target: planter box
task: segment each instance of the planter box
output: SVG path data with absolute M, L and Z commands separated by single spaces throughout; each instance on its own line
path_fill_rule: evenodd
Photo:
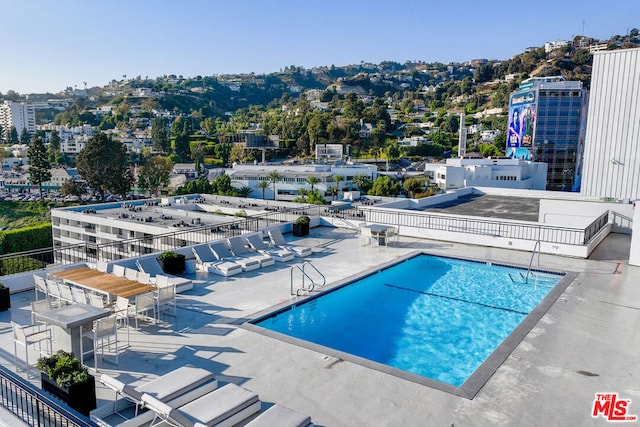
M 8 310 L 11 306 L 10 301 L 10 289 L 7 287 L 5 287 L 0 289 L 0 312 Z
M 180 255 L 177 257 L 168 259 L 164 259 L 158 258 L 158 262 L 163 270 L 166 274 L 177 275 L 184 273 L 185 269 L 185 255 Z
M 293 235 L 298 237 L 305 236 L 309 234 L 309 223 L 299 224 L 293 223 L 293 229 L 292 231 Z
M 96 408 L 95 377 L 90 374 L 87 382 L 80 384 L 75 384 L 68 387 L 60 387 L 46 374 L 41 371 L 41 379 L 42 389 L 46 392 L 65 403 L 72 408 L 81 413 L 88 416 L 90 411 Z

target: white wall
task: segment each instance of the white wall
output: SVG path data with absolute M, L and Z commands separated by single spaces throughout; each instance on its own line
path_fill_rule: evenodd
M 620 49 L 620 50 L 596 52 L 593 57 L 593 68 L 585 142 L 584 171 L 581 186 L 581 193 L 586 196 L 609 197 L 620 199 L 640 199 L 640 123 L 640 49 Z
M 593 201 L 559 200 L 541 199 L 539 210 L 539 222 L 563 226 L 578 227 L 584 227 L 589 224 L 596 218 L 608 210 L 612 212 L 608 220 L 612 223 L 612 232 L 630 234 L 634 208 L 632 204 L 614 203 L 609 203 Z

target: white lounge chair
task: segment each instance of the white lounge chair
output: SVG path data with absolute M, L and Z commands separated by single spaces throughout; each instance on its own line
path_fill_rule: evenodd
M 150 275 L 152 282 L 157 282 L 157 276 L 166 276 L 169 278 L 169 282 L 176 285 L 176 292 L 179 293 L 189 290 L 193 288 L 193 284 L 190 279 L 169 275 L 163 271 L 155 256 L 150 256 L 143 258 L 136 259 L 136 264 L 139 270 Z
M 252 234 L 243 236 L 249 246 L 255 251 L 273 257 L 276 261 L 283 262 L 287 262 L 292 260 L 296 257 L 294 253 L 285 249 L 267 246 L 263 241 L 261 236 L 257 234 Z
M 308 416 L 297 412 L 281 405 L 275 404 L 246 425 L 245 427 L 270 427 L 274 426 L 283 427 L 308 427 L 311 423 L 311 418 Z
M 260 267 L 265 267 L 273 265 L 275 263 L 275 259 L 268 255 L 255 252 L 251 252 L 245 245 L 245 241 L 239 236 L 238 236 L 227 239 L 229 245 L 234 255 L 238 257 L 244 257 L 250 259 L 257 259 L 260 263 Z
M 276 229 L 271 229 L 268 233 L 274 246 L 284 249 L 292 251 L 296 256 L 300 257 L 304 257 L 308 256 L 312 254 L 312 247 L 294 245 L 286 242 L 280 230 Z
M 231 276 L 242 272 L 244 268 L 240 264 L 233 262 L 221 260 L 218 260 L 210 248 L 208 244 L 201 244 L 192 247 L 192 251 L 196 258 L 196 267 L 197 269 L 225 276 Z
M 234 384 L 230 383 L 180 407 L 164 403 L 147 394 L 141 396 L 145 406 L 157 414 L 151 425 L 157 425 L 156 420 L 163 421 L 175 426 L 190 427 L 233 426 L 241 422 L 259 411 L 261 404 L 257 394 Z
M 147 394 L 160 401 L 176 407 L 187 403 L 216 389 L 218 384 L 214 374 L 201 368 L 188 367 L 184 366 L 136 387 L 124 383 L 104 373 L 99 379 L 102 384 L 116 392 L 116 398 L 114 402 L 100 407 L 91 412 L 91 419 L 102 425 L 108 425 L 102 422 L 110 415 L 131 412 L 130 407 L 135 406 L 132 418 L 137 417 L 143 406 L 142 395 Z M 141 425 L 152 420 L 156 414 L 149 410 L 148 413 L 140 415 L 136 420 L 140 423 L 134 425 Z
M 210 249 L 218 260 L 231 261 L 235 262 L 242 266 L 243 271 L 251 271 L 260 268 L 260 261 L 256 259 L 251 259 L 244 257 L 237 257 L 232 253 L 230 248 L 224 242 L 220 241 L 216 241 L 209 244 Z

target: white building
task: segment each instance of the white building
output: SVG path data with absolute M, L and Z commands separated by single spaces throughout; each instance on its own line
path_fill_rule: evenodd
M 566 47 L 570 45 L 570 42 L 565 40 L 558 40 L 560 41 L 556 41 L 546 42 L 544 45 L 545 53 L 549 53 L 553 51 L 554 50 Z
M 510 158 L 493 158 L 465 158 L 447 159 L 445 163 L 426 163 L 425 168 L 425 174 L 430 182 L 437 184 L 442 190 L 449 190 L 467 187 L 494 187 L 516 189 L 545 190 L 546 184 L 547 164 L 533 162 Z
M 581 195 L 593 197 L 636 200 L 640 198 L 640 125 L 640 104 L 638 100 L 640 96 L 640 48 L 596 52 L 593 56 L 593 70 L 585 141 L 584 168 L 581 189 Z
M 274 187 L 272 183 L 264 192 L 265 199 L 289 201 L 301 197 L 300 189 L 308 190 L 312 189 L 306 180 L 313 175 L 320 180 L 313 188 L 323 194 L 329 201 L 331 197 L 328 192 L 329 187 L 337 187 L 341 190 L 352 186 L 354 175 L 363 174 L 374 180 L 378 176 L 376 165 L 352 164 L 337 164 L 277 165 L 263 165 L 235 164 L 227 173 L 231 178 L 233 187 L 247 186 L 251 189 L 250 198 L 263 198 L 263 190 L 258 187 L 258 183 L 262 181 L 270 181 L 269 176 L 271 172 L 278 172 L 280 179 L 275 183 L 276 194 L 274 198 Z M 343 176 L 343 180 L 338 183 L 334 180 L 337 175 Z
M 15 127 L 19 137 L 25 128 L 29 134 L 34 134 L 36 131 L 35 110 L 32 103 L 17 102 L 9 101 L 4 101 L 0 106 L 0 125 L 2 128 L 3 136 L 5 139 L 12 127 Z
M 342 160 L 343 152 L 343 144 L 316 144 L 316 161 L 320 163 L 329 162 L 334 162 Z

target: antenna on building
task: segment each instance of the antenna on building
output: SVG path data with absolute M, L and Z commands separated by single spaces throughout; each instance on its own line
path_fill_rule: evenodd
M 463 158 L 466 154 L 466 142 L 467 136 L 466 127 L 464 126 L 465 122 L 465 117 L 464 113 L 460 113 L 459 136 L 459 147 L 458 152 L 459 158 Z

